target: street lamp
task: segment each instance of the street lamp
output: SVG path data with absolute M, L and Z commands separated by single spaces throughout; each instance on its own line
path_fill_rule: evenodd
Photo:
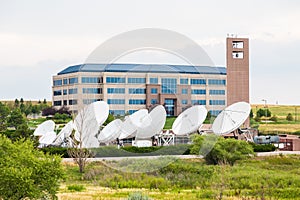
M 263 99 L 261 100 L 265 102 L 265 116 L 266 118 L 267 116 L 267 100 L 265 99 Z M 267 121 L 265 117 L 265 124 L 266 123 L 267 125 Z

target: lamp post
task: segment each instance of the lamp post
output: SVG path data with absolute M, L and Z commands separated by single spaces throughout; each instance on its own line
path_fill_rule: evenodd
M 265 102 L 265 116 L 266 118 L 267 116 L 267 100 L 265 99 L 263 99 L 261 100 Z M 267 125 L 267 121 L 265 117 L 265 124 L 266 123 Z

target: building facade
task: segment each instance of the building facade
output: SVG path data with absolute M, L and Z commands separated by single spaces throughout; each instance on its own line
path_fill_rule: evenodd
M 193 105 L 205 105 L 208 111 L 215 116 L 227 106 L 238 101 L 244 101 L 249 102 L 249 60 L 248 39 L 236 38 L 227 38 L 227 68 L 223 67 L 202 66 L 180 65 L 127 64 L 84 64 L 72 66 L 66 68 L 53 77 L 53 84 L 52 88 L 53 98 L 53 106 L 59 108 L 66 105 L 72 111 L 76 113 L 85 105 L 100 100 L 104 100 L 109 104 L 110 112 L 116 115 L 120 115 L 131 114 L 140 109 L 144 108 L 149 109 L 157 104 L 164 105 L 168 116 L 177 116 L 184 110 Z

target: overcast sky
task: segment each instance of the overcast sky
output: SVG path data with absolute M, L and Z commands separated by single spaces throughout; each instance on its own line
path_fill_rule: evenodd
M 271 104 L 300 104 L 300 46 L 300 1 L 294 0 L 251 0 L 247 1 L 239 0 L 212 0 L 208 1 L 194 0 L 183 1 L 179 0 L 109 0 L 105 1 L 97 0 L 79 1 L 69 0 L 53 0 L 49 1 L 31 0 L 24 1 L 0 0 L 0 99 L 13 99 L 17 98 L 32 99 L 51 99 L 52 76 L 56 74 L 69 65 L 83 63 L 89 54 L 100 44 L 113 36 L 123 32 L 141 28 L 160 28 L 175 31 L 184 35 L 195 41 L 204 48 L 217 66 L 225 66 L 225 43 L 227 33 L 234 33 L 242 37 L 250 37 L 250 43 L 251 103 L 263 103 L 261 99 L 266 99 Z M 128 55 L 119 61 L 126 62 L 142 62 L 141 56 Z M 158 54 L 153 62 L 158 62 L 164 59 L 169 60 Z M 155 52 L 147 52 L 144 56 L 148 54 L 152 57 Z M 146 62 L 151 60 L 144 58 Z

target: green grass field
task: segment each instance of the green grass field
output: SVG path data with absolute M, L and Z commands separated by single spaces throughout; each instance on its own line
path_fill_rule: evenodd
M 159 170 L 145 173 L 135 173 L 123 172 L 107 167 L 116 162 L 120 162 L 127 163 L 122 161 L 107 161 L 90 163 L 83 174 L 78 173 L 78 167 L 71 163 L 64 163 L 66 178 L 62 184 L 58 195 L 60 199 L 126 199 L 130 193 L 141 192 L 152 199 L 217 199 L 222 192 L 223 199 L 300 199 L 300 156 L 276 156 L 272 157 L 255 157 L 242 161 L 237 162 L 234 166 L 224 165 L 218 166 L 212 165 L 208 165 L 201 159 L 177 160 Z M 162 158 L 154 160 L 141 160 L 135 164 L 130 161 L 130 167 L 143 167 L 147 161 L 154 165 L 160 163 Z M 70 188 L 78 188 L 78 191 L 70 190 Z

